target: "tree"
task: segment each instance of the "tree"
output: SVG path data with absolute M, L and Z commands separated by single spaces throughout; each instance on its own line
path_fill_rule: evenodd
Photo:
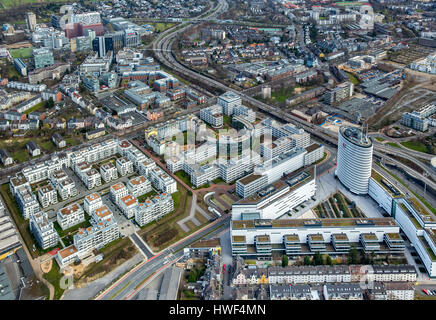
M 45 104 L 48 109 L 50 109 L 54 107 L 54 101 L 52 97 L 50 97 L 46 102 Z
M 331 257 L 328 255 L 327 254 L 326 261 L 327 266 L 328 265 L 332 265 L 333 263 Z
M 311 264 L 311 260 L 309 256 L 305 256 L 304 259 L 304 265 L 310 265 Z
M 315 254 L 313 260 L 314 258 L 315 265 L 323 265 L 323 258 L 321 254 L 319 254 L 321 253 L 317 251 Z
M 287 255 L 283 255 L 282 258 L 282 267 L 284 267 L 288 266 L 289 260 L 288 262 L 288 257 Z
M 349 264 L 356 264 L 358 263 L 358 259 L 357 255 L 358 253 L 356 248 L 354 247 L 350 249 L 348 256 L 348 260 Z

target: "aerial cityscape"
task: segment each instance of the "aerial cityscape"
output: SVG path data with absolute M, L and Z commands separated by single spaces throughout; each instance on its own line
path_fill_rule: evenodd
M 372 0 L 368 1 L 290 0 L 59 0 L 0 0 L 0 300 L 163 300 L 182 301 L 205 300 L 321 300 L 436 300 L 436 2 L 428 0 Z M 170 309 L 170 314 L 206 315 L 203 309 Z M 261 305 L 244 313 L 265 313 Z

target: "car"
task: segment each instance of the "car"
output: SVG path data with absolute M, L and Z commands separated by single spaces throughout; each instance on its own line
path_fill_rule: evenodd
M 226 265 L 224 264 L 223 266 L 222 273 L 225 274 L 225 269 Z

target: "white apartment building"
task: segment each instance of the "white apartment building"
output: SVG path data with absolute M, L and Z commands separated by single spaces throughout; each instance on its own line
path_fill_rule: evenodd
M 249 108 L 245 106 L 241 105 L 237 106 L 235 106 L 233 112 L 233 116 L 238 116 L 242 118 L 251 123 L 255 122 L 256 120 L 256 112 Z
M 339 284 L 325 284 L 323 287 L 323 293 L 325 300 L 363 300 L 362 290 L 359 284 L 349 283 L 341 283 Z
M 92 167 L 91 164 L 90 164 L 85 161 L 83 161 L 76 163 L 74 166 L 74 171 L 81 180 L 85 183 L 85 178 L 84 176 L 86 172 L 90 171 Z
M 191 164 L 185 163 L 183 167 L 185 172 L 189 174 L 191 182 L 195 187 L 199 187 L 212 181 L 220 177 L 220 171 L 219 167 L 215 164 L 206 164 L 202 165 L 196 164 Z
M 83 181 L 88 189 L 90 190 L 96 187 L 101 186 L 101 177 L 100 173 L 94 168 L 91 168 L 89 171 L 85 172 Z
M 134 147 L 134 148 L 131 149 L 127 151 L 126 156 L 133 164 L 133 166 L 137 169 L 139 168 L 139 164 L 146 160 L 147 158 L 144 153 L 143 153 L 138 149 Z
M 161 168 L 157 166 L 149 172 L 150 174 L 150 179 L 153 186 L 157 189 L 164 193 L 172 194 L 178 191 L 177 188 L 177 183 L 175 179 L 174 179 L 161 169 Z
M 51 183 L 48 184 L 40 187 L 39 187 L 38 191 L 38 195 L 39 203 L 40 201 L 42 207 L 45 208 L 52 204 L 56 204 L 58 202 L 56 190 L 53 187 Z
M 73 237 L 74 245 L 80 253 L 85 253 L 95 249 L 99 249 L 103 247 L 107 244 L 119 238 L 119 231 L 118 226 L 111 212 L 107 206 L 102 206 L 94 211 L 92 215 L 92 226 L 85 229 L 80 229 Z
M 115 166 L 112 162 L 108 162 L 100 166 L 100 174 L 104 181 L 107 183 L 118 178 L 117 168 Z
M 60 158 L 55 156 L 51 159 L 44 162 L 38 163 L 32 166 L 29 166 L 22 169 L 22 173 L 29 183 L 33 184 L 47 179 L 50 177 L 51 172 L 62 169 L 62 166 L 66 165 L 66 158 Z
M 141 175 L 137 177 L 130 179 L 128 183 L 127 184 L 127 188 L 132 195 L 136 197 L 138 197 L 152 191 L 151 183 L 148 179 Z
M 136 208 L 135 213 L 135 220 L 141 227 L 151 222 L 159 219 L 165 215 L 173 211 L 174 209 L 174 204 L 171 195 L 163 193 L 150 200 L 146 200 L 144 203 L 140 203 L 138 207 Z
M 69 177 L 61 181 L 56 184 L 56 188 L 62 200 L 65 200 L 71 197 L 73 197 L 77 195 L 77 189 L 73 180 Z
M 86 196 L 84 200 L 84 206 L 85 212 L 89 215 L 90 215 L 94 212 L 93 211 L 102 206 L 103 206 L 103 203 L 101 198 L 99 194 L 94 192 Z
M 146 158 L 146 159 L 139 163 L 139 168 L 138 170 L 141 175 L 148 178 L 150 175 L 150 171 L 154 169 L 156 167 L 156 163 L 151 159 L 150 158 Z
M 125 157 L 127 156 L 127 152 L 133 148 L 132 144 L 127 140 L 120 140 L 118 144 L 118 152 L 121 156 Z
M 146 139 L 148 146 L 150 146 L 153 151 L 154 152 L 159 155 L 163 155 L 165 152 L 166 148 L 166 144 L 165 140 L 160 139 L 154 134 L 149 134 L 151 135 L 146 135 Z
M 32 192 L 30 187 L 26 185 L 17 189 L 16 192 L 15 197 L 19 208 L 22 214 L 24 219 L 29 219 L 32 214 L 37 214 L 40 210 L 40 206 L 35 195 Z
M 45 212 L 39 211 L 41 212 L 35 213 L 30 215 L 29 221 L 30 229 L 37 241 L 40 247 L 44 250 L 52 247 L 58 244 L 59 237 L 53 225 L 53 223 L 48 220 L 48 216 Z
M 67 166 L 74 168 L 75 163 L 84 162 L 92 163 L 100 161 L 110 157 L 114 155 L 118 152 L 118 144 L 117 140 L 112 139 L 108 139 L 100 143 L 95 144 L 81 149 L 73 152 L 67 152 Z
M 136 197 L 133 196 L 129 194 L 120 199 L 119 206 L 120 209 L 126 217 L 126 218 L 130 219 L 134 217 L 135 215 L 135 211 L 139 204 L 136 198 Z
M 116 166 L 120 175 L 123 176 L 130 174 L 134 172 L 133 163 L 125 157 L 121 157 L 116 160 Z
M 267 283 L 279 285 L 284 284 L 290 285 L 307 284 L 334 283 L 357 283 L 364 279 L 367 280 L 375 274 L 383 274 L 382 278 L 386 279 L 401 278 L 396 282 L 390 282 L 393 280 L 386 280 L 390 283 L 400 283 L 409 285 L 416 279 L 417 275 L 415 268 L 411 265 L 377 265 L 374 270 L 373 265 L 344 265 L 302 266 L 296 266 L 294 265 L 285 267 L 251 268 L 237 270 L 235 276 L 232 281 L 234 285 L 250 285 L 263 283 Z M 395 275 L 401 275 L 399 278 Z
M 17 190 L 20 188 L 25 187 L 29 187 L 30 189 L 30 184 L 23 174 L 19 172 L 15 176 L 10 178 L 10 190 L 12 194 L 16 197 Z
M 113 203 L 117 205 L 119 205 L 121 198 L 127 196 L 129 191 L 128 190 L 125 185 L 121 182 L 118 182 L 110 187 L 110 198 Z
M 57 213 L 57 221 L 63 230 L 69 229 L 70 228 L 84 221 L 85 221 L 84 211 L 82 207 L 78 203 L 75 203 L 68 205 L 65 207 L 60 209 Z

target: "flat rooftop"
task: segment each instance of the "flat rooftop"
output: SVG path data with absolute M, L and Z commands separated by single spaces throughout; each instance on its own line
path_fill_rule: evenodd
M 250 174 L 239 180 L 237 181 L 244 185 L 247 185 L 254 181 L 255 181 L 261 177 L 262 177 L 262 175 L 252 174 Z
M 398 226 L 393 218 L 372 218 L 368 219 L 356 218 L 343 218 L 339 219 L 289 219 L 271 220 L 267 219 L 253 220 L 232 220 L 232 229 L 249 229 L 260 228 L 258 229 L 267 228 L 293 228 L 316 227 L 358 227 L 371 226 L 375 227 L 380 226 Z
M 302 186 L 313 179 L 314 175 L 314 166 L 309 168 L 302 168 L 293 172 L 277 181 L 260 190 L 253 195 L 240 200 L 235 203 L 236 205 L 245 204 L 256 204 L 261 202 L 267 199 L 285 188 L 289 188 L 289 192 L 291 192 L 298 188 Z M 292 181 L 304 172 L 308 173 L 304 176 L 304 179 L 296 181 Z M 265 206 L 269 205 L 268 202 Z M 254 179 L 250 177 L 246 178 Z

